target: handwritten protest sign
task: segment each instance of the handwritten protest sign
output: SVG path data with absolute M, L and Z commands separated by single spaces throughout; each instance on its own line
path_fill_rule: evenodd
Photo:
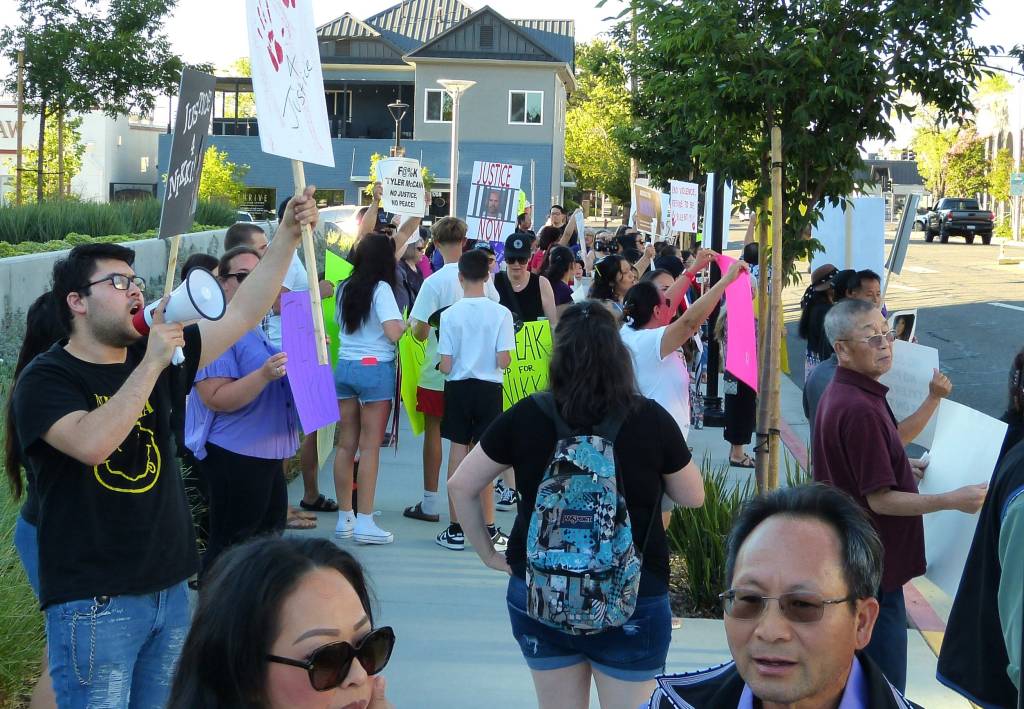
M 525 322 L 516 335 L 516 344 L 515 351 L 511 353 L 511 361 L 503 376 L 504 409 L 506 410 L 522 399 L 536 392 L 546 390 L 548 386 L 549 366 L 552 348 L 551 329 L 548 320 Z
M 929 384 L 933 376 L 933 370 L 939 368 L 938 350 L 917 344 L 897 340 L 892 344 L 893 362 L 891 370 L 879 378 L 879 382 L 889 388 L 887 400 L 897 421 L 901 421 L 916 411 L 924 401 L 929 391 Z M 926 448 L 931 448 L 934 439 L 937 416 L 933 416 L 931 420 L 922 432 L 913 442 Z
M 261 148 L 264 152 L 296 160 L 334 167 L 334 162 L 326 106 L 319 50 L 311 2 L 290 0 L 246 0 L 248 33 L 253 88 L 258 115 Z
M 671 231 L 678 232 L 696 233 L 697 229 L 698 199 L 698 185 L 694 183 L 670 180 L 670 197 Z
M 425 429 L 423 414 L 417 410 L 417 389 L 420 376 L 426 356 L 426 341 L 418 341 L 412 335 L 411 331 L 406 331 L 400 339 L 398 345 L 398 349 L 401 372 L 400 393 L 414 435 L 421 435 Z
M 726 323 L 726 334 L 727 344 L 725 369 L 735 377 L 749 386 L 756 392 L 758 388 L 757 340 L 753 304 L 753 289 L 749 273 L 743 271 L 737 280 L 727 286 L 725 292 L 727 316 Z M 717 255 L 717 263 L 723 274 L 727 272 L 736 259 L 723 255 Z
M 182 71 L 178 107 L 165 188 L 160 223 L 159 238 L 167 238 L 191 231 L 192 222 L 195 211 L 204 154 L 204 140 L 208 132 L 213 105 L 215 77 L 187 68 Z
M 308 290 L 281 293 L 282 350 L 288 354 L 287 370 L 289 383 L 303 430 L 309 433 L 337 421 L 339 416 L 331 364 L 318 364 L 317 345 Z
M 377 162 L 377 174 L 383 188 L 381 208 L 386 212 L 411 217 L 422 217 L 426 211 L 426 198 L 419 160 L 404 158 L 386 158 Z
M 997 457 L 1007 428 L 1007 424 L 951 400 L 944 399 L 933 418 L 936 422 L 933 445 L 929 454 L 929 463 L 918 491 L 926 495 L 944 493 L 965 485 L 988 482 L 994 470 Z M 946 510 L 924 515 L 925 544 L 927 564 L 926 576 L 952 597 L 957 592 L 979 515 Z
M 515 230 L 515 224 L 519 206 L 519 190 L 522 173 L 522 166 L 505 163 L 475 161 L 473 168 L 473 177 L 470 187 L 467 211 L 468 238 L 493 242 L 502 241 Z

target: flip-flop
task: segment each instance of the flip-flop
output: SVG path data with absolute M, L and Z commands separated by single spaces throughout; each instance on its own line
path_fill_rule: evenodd
M 749 455 L 744 455 L 744 458 L 740 461 L 735 461 L 730 458 L 729 462 L 731 467 L 737 467 L 742 468 L 751 469 L 755 468 L 755 461 L 751 459 Z
M 439 522 L 439 514 L 435 514 L 431 515 L 424 512 L 422 508 L 422 501 L 404 509 L 403 515 L 410 518 L 430 522 Z
M 307 503 L 304 501 L 300 501 L 299 505 L 302 509 L 317 512 L 336 512 L 338 508 L 337 502 L 320 494 L 314 503 Z
M 316 528 L 316 521 L 301 517 L 292 517 L 286 521 L 286 529 L 293 530 L 307 530 Z
M 303 511 L 289 505 L 288 512 L 288 518 L 291 519 L 295 518 L 316 521 L 317 517 L 315 513 L 311 512 Z

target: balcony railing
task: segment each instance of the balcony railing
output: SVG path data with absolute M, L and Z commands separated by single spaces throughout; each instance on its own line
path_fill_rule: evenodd
M 332 138 L 371 139 L 394 139 L 394 124 L 389 125 L 356 127 L 339 117 L 330 119 L 330 134 Z M 257 118 L 214 118 L 212 122 L 212 134 L 216 136 L 259 136 L 259 131 Z M 403 140 L 413 140 L 413 132 L 409 130 L 403 130 L 401 136 Z

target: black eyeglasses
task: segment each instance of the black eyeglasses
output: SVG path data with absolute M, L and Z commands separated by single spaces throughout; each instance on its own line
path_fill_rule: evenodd
M 230 278 L 235 278 L 240 285 L 243 282 L 251 272 L 238 272 L 236 273 L 229 273 L 224 276 L 225 279 Z
M 372 676 L 381 672 L 387 664 L 392 653 L 395 641 L 395 634 L 391 627 L 385 626 L 373 630 L 354 646 L 347 642 L 338 642 L 325 645 L 315 649 L 304 661 L 267 654 L 266 661 L 307 669 L 311 687 L 317 691 L 327 691 L 340 686 L 348 675 L 353 660 L 358 660 L 368 675 Z
M 132 284 L 136 285 L 140 290 L 144 290 L 146 283 L 145 279 L 139 276 L 129 276 L 122 274 L 112 274 L 87 284 L 81 289 L 84 290 L 94 285 L 109 281 L 116 290 L 127 291 Z
M 825 606 L 846 603 L 855 599 L 848 597 L 837 599 L 825 599 L 819 594 L 811 592 L 798 592 L 784 593 L 777 597 L 763 596 L 754 591 L 741 589 L 732 589 L 720 595 L 725 613 L 738 620 L 755 620 L 765 612 L 769 600 L 776 600 L 784 617 L 794 623 L 814 623 L 820 621 L 823 616 Z

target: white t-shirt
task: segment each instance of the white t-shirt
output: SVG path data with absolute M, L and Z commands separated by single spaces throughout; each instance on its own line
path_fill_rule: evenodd
M 356 331 L 351 333 L 345 331 L 342 319 L 341 297 L 345 283 L 338 289 L 336 301 L 339 305 L 334 315 L 340 329 L 339 336 L 340 340 L 338 354 L 339 359 L 359 361 L 367 357 L 373 357 L 382 362 L 392 361 L 395 357 L 395 344 L 389 340 L 384 332 L 382 323 L 391 320 L 403 320 L 392 290 L 385 282 L 381 281 L 375 287 L 368 317 Z
M 445 265 L 425 279 L 411 311 L 410 319 L 429 324 L 432 315 L 462 299 L 463 291 L 459 278 L 457 262 Z M 425 359 L 419 382 L 421 388 L 443 392 L 445 377 L 438 369 L 439 357 L 437 350 L 438 334 L 436 328 L 432 328 L 426 343 Z M 488 298 L 496 302 L 500 300 L 492 281 L 488 279 L 485 289 Z
M 307 271 L 303 265 L 297 253 L 293 253 L 291 261 L 283 282 L 281 286 L 293 292 L 309 290 Z M 267 317 L 265 331 L 268 337 L 279 349 L 281 346 L 281 314 L 271 312 Z
M 636 330 L 628 325 L 623 325 L 620 330 L 622 340 L 631 353 L 639 391 L 642 395 L 655 401 L 665 408 L 677 423 L 684 437 L 688 436 L 690 422 L 689 373 L 682 353 L 677 350 L 669 353 L 665 358 L 661 358 L 661 343 L 666 327 Z
M 502 384 L 503 370 L 497 365 L 497 353 L 515 350 L 515 337 L 512 314 L 509 309 L 484 297 L 472 297 L 459 300 L 441 314 L 439 337 L 437 349 L 439 355 L 450 355 L 453 359 L 452 371 L 448 375 L 449 382 L 472 379 Z

